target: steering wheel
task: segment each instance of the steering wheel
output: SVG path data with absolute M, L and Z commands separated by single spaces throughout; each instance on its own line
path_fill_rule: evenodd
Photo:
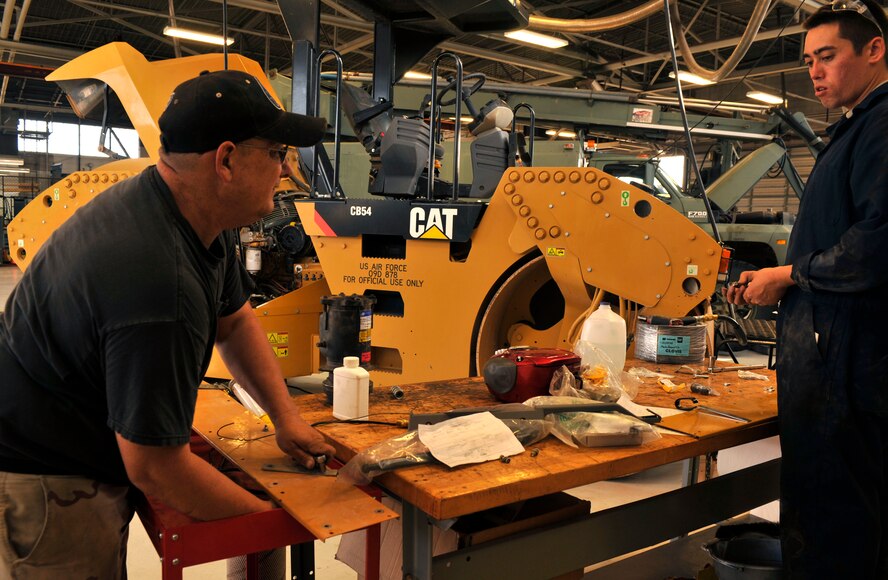
M 463 76 L 463 82 L 474 79 L 474 83 L 467 87 L 464 84 L 462 92 L 463 92 L 462 98 L 466 99 L 481 89 L 486 80 L 486 75 L 482 73 L 473 73 Z M 447 106 L 452 104 L 456 101 L 456 96 L 446 101 L 443 100 L 443 96 L 449 91 L 454 89 L 458 80 L 454 78 L 442 89 L 438 93 L 437 100 L 439 106 Z

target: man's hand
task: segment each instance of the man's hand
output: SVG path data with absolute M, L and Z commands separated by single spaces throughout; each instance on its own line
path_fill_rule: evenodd
M 279 448 L 289 455 L 306 468 L 311 469 L 315 467 L 315 457 L 323 455 L 329 458 L 333 457 L 335 452 L 334 448 L 326 442 L 320 432 L 313 428 L 295 410 L 275 419 L 276 439 Z
M 737 282 L 731 284 L 722 290 L 729 303 L 737 305 L 769 305 L 776 304 L 783 296 L 787 288 L 794 284 L 791 275 L 791 265 L 742 272 Z
M 217 346 L 227 367 L 235 379 L 270 416 L 275 426 L 277 443 L 282 450 L 310 470 L 315 464 L 314 457 L 322 455 L 333 458 L 334 448 L 327 444 L 321 434 L 303 420 L 284 383 L 277 360 L 268 344 L 265 332 L 259 324 L 248 301 L 239 310 L 228 316 L 219 319 L 219 330 L 217 334 Z

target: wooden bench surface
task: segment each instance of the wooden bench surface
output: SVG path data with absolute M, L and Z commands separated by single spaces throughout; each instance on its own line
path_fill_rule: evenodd
M 193 429 L 227 458 L 258 482 L 276 502 L 316 537 L 322 540 L 399 517 L 397 513 L 385 507 L 378 501 L 358 488 L 341 482 L 334 477 L 263 471 L 262 466 L 268 463 L 289 463 L 290 459 L 278 448 L 272 431 L 265 430 L 265 424 L 221 390 L 203 389 L 199 392 Z
M 642 405 L 672 407 L 676 397 L 693 395 L 687 388 L 692 381 L 709 385 L 721 392 L 718 397 L 696 396 L 701 403 L 750 418 L 750 423 L 716 419 L 717 428 L 712 434 L 698 438 L 666 433 L 661 438 L 637 447 L 585 448 L 572 449 L 550 436 L 534 445 L 540 452 L 534 457 L 527 451 L 512 458 L 509 464 L 496 461 L 450 469 L 440 464 L 409 467 L 381 475 L 377 481 L 391 492 L 438 519 L 446 519 L 611 478 L 623 476 L 661 465 L 771 436 L 776 434 L 776 382 L 773 371 L 760 369 L 753 372 L 769 376 L 769 381 L 739 379 L 735 371 L 712 374 L 709 379 L 691 379 L 690 375 L 675 374 L 678 365 L 660 365 L 629 360 L 626 367 L 641 366 L 673 374 L 673 383 L 687 382 L 685 390 L 671 394 L 664 392 L 653 379 L 645 379 L 635 400 Z M 370 419 L 384 421 L 407 419 L 410 413 L 436 413 L 458 408 L 498 405 L 480 378 L 474 377 L 400 386 L 406 395 L 400 400 L 392 399 L 388 388 L 375 390 L 370 397 Z M 317 427 L 336 448 L 338 460 L 346 461 L 359 452 L 386 439 L 404 433 L 404 428 L 366 424 L 332 423 Z M 331 408 L 325 405 L 323 395 L 307 395 L 296 398 L 303 415 L 309 422 L 332 421 Z

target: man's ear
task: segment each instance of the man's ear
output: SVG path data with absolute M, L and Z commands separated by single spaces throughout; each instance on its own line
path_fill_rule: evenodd
M 215 169 L 218 176 L 225 181 L 230 181 L 234 178 L 232 169 L 234 162 L 233 158 L 236 147 L 232 142 L 226 141 L 218 146 L 215 153 Z
M 884 60 L 886 47 L 884 37 L 874 37 L 869 46 L 869 52 L 867 60 L 874 63 L 878 63 L 880 60 Z

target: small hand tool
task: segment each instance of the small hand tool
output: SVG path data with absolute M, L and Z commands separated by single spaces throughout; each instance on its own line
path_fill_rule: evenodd
M 691 383 L 690 388 L 691 392 L 693 393 L 711 396 L 717 396 L 719 393 L 710 387 L 699 383 Z
M 692 375 L 692 378 L 708 378 L 709 375 L 701 372 L 687 365 L 681 365 L 676 371 L 676 373 L 687 374 Z
M 270 463 L 262 465 L 262 470 L 267 471 L 293 473 L 308 475 L 315 475 L 330 476 L 334 477 L 338 474 L 338 470 L 327 467 L 326 462 L 326 457 L 322 455 L 315 457 L 315 467 L 310 469 L 298 464 L 294 461 L 289 463 Z
M 721 367 L 711 366 L 708 370 L 708 372 L 713 373 L 730 372 L 742 370 L 750 370 L 763 369 L 767 366 L 763 364 L 758 365 L 741 365 L 725 367 Z
M 698 405 L 698 400 L 694 397 L 681 397 L 675 400 L 674 404 L 677 409 L 685 411 L 689 411 L 695 409 L 695 408 L 702 412 L 732 420 L 745 423 L 750 423 L 749 419 L 732 414 L 727 412 L 702 405 Z M 687 406 L 682 405 L 684 401 L 690 401 L 691 405 Z

